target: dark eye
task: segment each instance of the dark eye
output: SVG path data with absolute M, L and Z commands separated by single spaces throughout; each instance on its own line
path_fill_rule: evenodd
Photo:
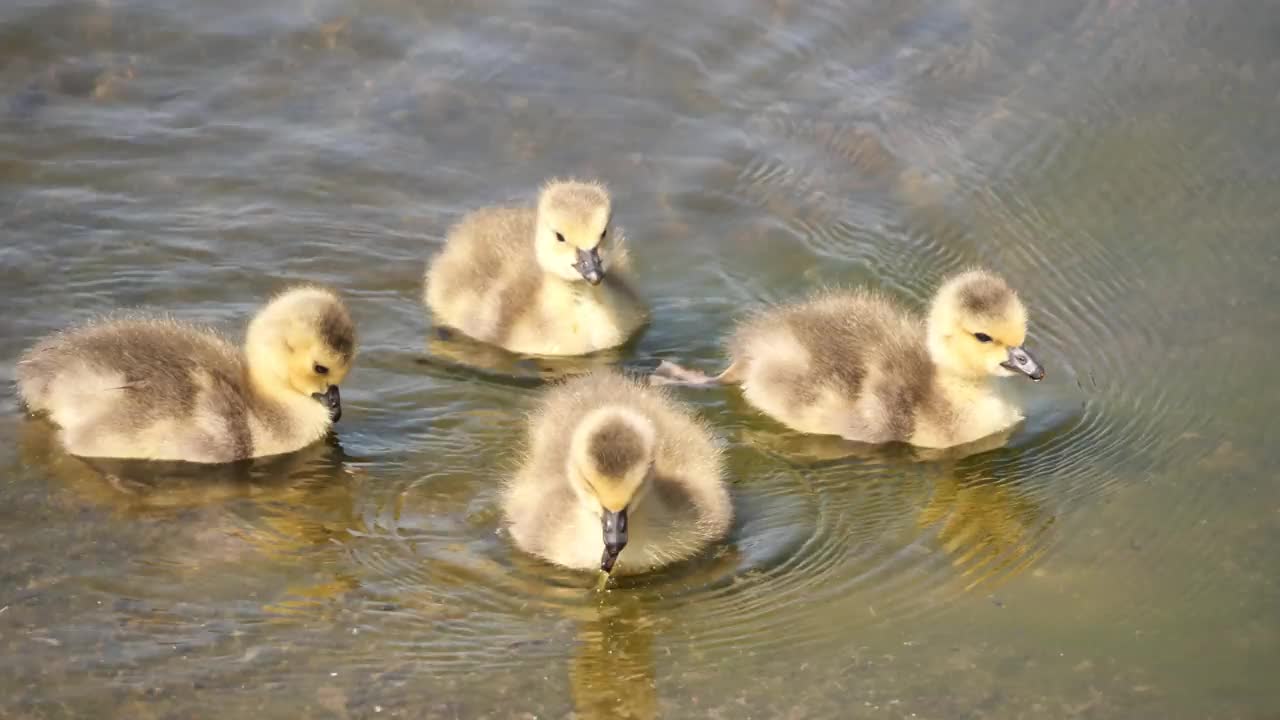
M 320 375 L 325 375 L 329 373 L 329 368 L 318 363 L 314 365 L 314 372 Z
M 985 333 L 979 332 L 974 334 L 974 337 L 980 342 L 984 343 L 988 343 L 992 341 L 992 337 Z
M 607 228 L 603 230 L 601 234 L 600 239 L 603 240 L 605 239 L 607 235 L 608 230 Z
M 566 241 L 564 236 L 560 233 L 556 231 L 556 237 L 558 241 L 562 243 Z

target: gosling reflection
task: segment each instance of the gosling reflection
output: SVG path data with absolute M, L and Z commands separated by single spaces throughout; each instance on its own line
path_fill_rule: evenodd
M 552 380 L 616 364 L 624 357 L 622 349 L 611 349 L 584 356 L 552 357 L 534 357 L 515 354 L 487 344 L 476 341 L 448 328 L 433 328 L 426 338 L 426 356 L 418 361 L 421 365 L 449 374 L 460 375 L 479 375 L 491 380 L 530 387 L 535 387 Z
M 205 581 L 216 582 L 230 564 L 241 565 L 240 580 L 258 566 L 269 577 L 272 563 L 296 563 L 299 556 L 318 551 L 326 552 L 356 524 L 352 495 L 353 478 L 342 449 L 334 437 L 287 455 L 215 466 L 170 462 L 78 458 L 63 451 L 45 423 L 23 422 L 18 443 L 23 462 L 42 468 L 51 479 L 54 502 L 69 512 L 100 511 L 121 523 L 120 536 L 137 562 L 152 569 L 145 575 L 156 583 Z M 302 587 L 286 587 L 285 594 L 308 598 L 332 597 L 352 589 L 350 580 L 328 577 Z
M 968 476 L 946 471 L 938 480 L 933 492 L 917 516 L 917 527 L 934 531 L 939 547 L 949 555 L 953 566 L 965 580 L 965 590 L 996 580 L 1006 580 L 1028 569 L 1044 550 L 1046 535 L 1056 519 L 1016 482 L 1002 482 L 988 474 L 975 473 Z
M 579 625 L 577 649 L 570 662 L 570 681 L 576 716 L 590 720 L 646 720 L 659 717 L 653 657 L 654 621 L 640 610 L 637 603 L 619 598 L 616 592 L 605 596 L 594 617 L 585 620 Z
M 109 510 L 122 517 L 163 516 L 168 512 L 208 507 L 238 498 L 285 501 L 291 498 L 310 501 L 310 495 L 332 490 L 350 479 L 341 445 L 334 436 L 294 453 L 218 465 L 206 465 L 178 462 L 76 457 L 63 451 L 56 442 L 55 434 L 41 423 L 29 420 L 22 423 L 19 444 L 21 457 L 26 464 L 41 467 L 55 480 L 62 502 L 74 505 L 88 504 Z
M 535 357 L 518 355 L 485 343 L 481 343 L 448 328 L 433 328 L 427 336 L 424 356 L 416 360 L 416 364 L 436 374 L 455 379 L 476 378 L 499 384 L 530 388 L 540 387 L 550 382 L 604 368 L 616 367 L 647 375 L 657 366 L 657 360 L 629 359 L 636 342 L 635 338 L 625 346 L 600 351 L 584 356 Z
M 904 513 L 914 513 L 917 530 L 934 533 L 938 548 L 947 555 L 968 590 L 997 579 L 1004 580 L 1028 569 L 1041 554 L 1055 517 L 1034 498 L 1028 482 L 1039 475 L 1029 458 L 1024 462 L 1024 449 L 1008 446 L 1016 430 L 1011 429 L 972 443 L 945 449 L 918 448 L 900 444 L 878 446 L 850 442 L 837 437 L 803 435 L 786 431 L 744 430 L 751 442 L 793 462 L 799 469 L 842 472 L 834 482 L 845 483 L 841 467 L 858 463 L 876 464 L 892 475 L 912 468 L 897 484 Z
M 786 430 L 747 429 L 743 431 L 743 442 L 770 451 L 794 461 L 827 462 L 857 459 L 871 461 L 902 462 L 952 462 L 1005 447 L 1017 429 L 1011 428 L 966 444 L 945 448 L 930 448 L 908 445 L 904 443 L 878 444 L 861 443 L 830 435 L 813 435 Z

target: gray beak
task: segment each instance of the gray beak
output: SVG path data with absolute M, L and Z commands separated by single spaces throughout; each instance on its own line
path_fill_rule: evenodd
M 342 412 L 339 388 L 335 385 L 330 385 L 325 393 L 313 393 L 311 397 L 327 407 L 329 411 L 331 422 L 336 422 L 340 419 Z
M 587 251 L 577 249 L 577 260 L 573 265 L 590 284 L 597 285 L 603 280 L 605 274 L 598 247 Z
M 604 543 L 605 547 L 601 563 L 601 570 L 607 573 L 611 573 L 619 554 L 628 542 L 628 534 L 627 529 L 628 523 L 627 510 L 624 508 L 616 513 L 605 509 L 602 516 L 602 526 Z
M 1040 382 L 1045 376 L 1045 371 L 1031 353 L 1021 346 L 1009 346 L 1008 351 L 1008 359 L 1000 365 L 1010 370 L 1023 373 L 1033 381 Z

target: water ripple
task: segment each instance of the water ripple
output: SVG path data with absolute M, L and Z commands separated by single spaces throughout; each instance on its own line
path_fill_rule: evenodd
M 83 462 L 57 451 L 54 430 L 5 399 L 0 433 L 19 438 L 3 464 L 0 543 L 6 715 L 56 715 L 102 704 L 104 684 L 182 716 L 216 698 L 236 712 L 256 687 L 249 714 L 367 716 L 384 703 L 442 717 L 515 712 L 564 717 L 568 698 L 635 691 L 635 708 L 653 708 L 654 676 L 685 693 L 667 707 L 723 710 L 686 701 L 742 689 L 741 679 L 839 659 L 864 643 L 883 655 L 916 630 L 1026 657 L 1060 636 L 1034 624 L 1087 598 L 1098 632 L 1127 636 L 1136 627 L 1218 627 L 1239 598 L 1268 595 L 1238 549 L 1264 547 L 1268 529 L 1269 339 L 1276 337 L 1277 252 L 1276 64 L 1266 53 L 1266 34 L 1234 6 L 1106 0 L 696 4 L 433 3 L 390 0 L 36 2 L 0 3 L 0 184 L 7 383 L 19 350 L 49 330 L 114 307 L 150 306 L 241 334 L 247 313 L 280 284 L 307 278 L 343 288 L 361 327 L 361 357 L 343 389 L 348 411 L 332 439 L 293 457 L 212 472 Z M 975 263 L 1006 273 L 1031 310 L 1030 343 L 1050 372 L 1045 383 L 1012 387 L 1028 400 L 1028 420 L 1005 437 L 944 453 L 865 447 L 783 431 L 725 388 L 684 394 L 726 440 L 737 519 L 728 541 L 699 559 L 595 593 L 591 576 L 558 570 L 516 552 L 501 526 L 497 491 L 517 460 L 524 413 L 546 381 L 590 367 L 674 357 L 719 370 L 732 321 L 758 304 L 785 301 L 820 285 L 874 285 L 921 309 L 942 276 Z M 475 206 L 528 199 L 548 175 L 600 175 L 614 190 L 656 322 L 633 346 L 584 360 L 530 361 L 435 333 L 420 303 L 422 267 L 453 221 Z M 984 599 L 1038 604 L 1008 635 L 968 630 Z M 898 666 L 865 681 L 921 696 Z M 921 684 L 955 669 L 931 658 Z M 1274 623 L 1244 644 L 1256 657 Z M 298 706 L 298 687 L 316 691 L 318 705 Z M 1169 714 L 1106 707 L 1116 717 Z M 999 684 L 1014 711 L 1018 683 Z M 1069 590 L 1037 596 L 1045 581 Z

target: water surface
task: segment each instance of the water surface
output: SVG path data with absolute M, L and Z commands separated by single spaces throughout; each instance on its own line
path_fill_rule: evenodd
M 562 2 L 356 0 L 8 0 L 0 9 L 0 378 L 11 385 L 16 356 L 45 332 L 117 307 L 151 307 L 238 333 L 257 304 L 288 282 L 312 279 L 342 288 L 360 324 L 362 348 L 334 438 L 291 456 L 214 470 L 77 460 L 61 452 L 47 423 L 26 418 L 12 393 L 0 397 L 0 712 L 5 717 L 887 717 L 1270 718 L 1280 707 L 1280 590 L 1274 549 L 1280 536 L 1273 371 L 1280 285 L 1280 14 L 1263 1 L 1065 0 Z M 705 558 L 594 595 L 591 579 L 518 556 L 500 529 L 496 488 L 516 461 L 523 417 L 542 379 L 598 363 L 674 358 L 715 370 L 728 324 L 744 310 L 822 285 L 875 285 L 920 307 L 943 275 L 974 263 L 1006 273 L 1032 310 L 1031 344 L 1050 372 L 1043 384 L 1023 383 L 1031 419 L 990 446 L 925 457 L 897 447 L 871 452 L 782 430 L 726 390 L 686 391 L 727 443 L 737 518 L 730 540 Z M 595 176 L 611 185 L 655 322 L 625 353 L 573 362 L 527 362 L 436 338 L 419 302 L 422 267 L 452 223 L 472 207 L 531 198 L 545 178 Z

